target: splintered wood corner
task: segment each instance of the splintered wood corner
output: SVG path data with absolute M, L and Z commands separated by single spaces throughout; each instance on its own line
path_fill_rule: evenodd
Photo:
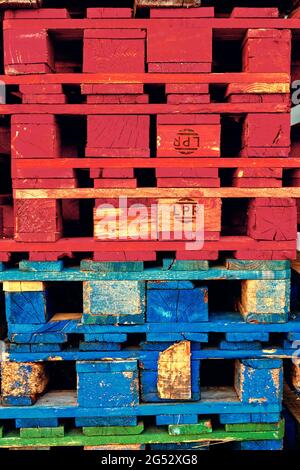
M 191 356 L 190 341 L 183 341 L 173 345 L 159 354 L 158 365 L 158 379 L 157 383 L 158 395 L 161 399 L 186 400 L 191 399 L 192 390 L 191 389 Z

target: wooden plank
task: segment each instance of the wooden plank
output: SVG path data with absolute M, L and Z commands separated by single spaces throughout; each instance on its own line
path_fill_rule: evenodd
M 226 431 L 231 432 L 239 432 L 260 431 L 276 431 L 279 429 L 280 423 L 244 423 L 240 424 L 225 424 L 225 427 Z
M 28 115 L 33 114 L 41 114 L 70 115 L 119 115 L 172 114 L 194 114 L 198 113 L 205 114 L 222 114 L 269 113 L 289 113 L 289 105 L 284 103 L 263 103 L 263 107 L 261 103 L 220 103 L 198 104 L 184 104 L 180 105 L 164 104 L 153 104 L 114 104 L 110 105 L 104 104 L 59 104 L 55 105 L 49 104 L 12 104 L 0 105 L 0 114 L 5 115 L 24 114 Z
M 94 427 L 83 427 L 82 429 L 82 433 L 87 436 L 104 436 L 104 435 L 108 436 L 123 435 L 132 434 L 136 435 L 137 434 L 141 434 L 144 430 L 144 423 L 142 422 L 138 422 L 140 423 L 136 426 L 116 426 Z
M 115 85 L 119 85 L 120 89 L 120 93 L 128 93 L 128 90 L 121 88 L 133 84 L 159 84 L 163 83 L 168 84 L 208 84 L 212 83 L 217 84 L 225 84 L 234 83 L 236 87 L 240 84 L 249 84 L 249 86 L 257 86 L 262 87 L 266 85 L 272 90 L 276 83 L 277 90 L 282 89 L 282 93 L 288 93 L 290 89 L 289 73 L 266 73 L 230 72 L 228 73 L 205 73 L 197 74 L 175 73 L 171 75 L 166 73 L 158 75 L 154 73 L 116 73 L 110 74 L 96 73 L 92 74 L 88 73 L 78 73 L 74 74 L 68 73 L 61 73 L 41 75 L 37 74 L 13 76 L 4 75 L 0 75 L 0 81 L 8 85 L 21 84 L 25 85 L 76 84 L 86 84 L 85 87 L 89 84 L 110 86 Z M 102 89 L 101 93 L 112 93 L 111 89 Z M 95 87 L 95 93 L 99 93 L 101 89 Z M 118 93 L 117 89 L 113 89 L 113 93 Z
M 186 252 L 186 241 L 117 241 L 99 241 L 89 237 L 75 238 L 62 238 L 54 242 L 18 242 L 12 239 L 0 240 L 0 252 L 24 252 L 28 251 L 31 253 L 44 251 L 51 252 L 90 252 L 106 251 L 111 252 L 127 251 L 132 253 L 138 250 L 145 251 L 175 251 L 177 250 Z M 251 259 L 256 258 L 260 252 L 271 251 L 268 255 L 273 259 L 290 259 L 296 258 L 296 241 L 288 241 L 284 242 L 278 241 L 258 241 L 246 236 L 221 236 L 219 240 L 213 241 L 205 241 L 203 247 L 203 251 L 217 250 L 228 251 L 242 250 L 244 259 L 246 254 L 252 249 Z M 281 251 L 283 251 L 284 257 L 280 257 Z M 10 275 L 7 279 L 11 280 Z
M 23 438 L 56 438 L 64 437 L 65 433 L 64 430 L 64 426 L 60 426 L 56 427 L 47 427 L 25 428 L 21 428 L 20 431 L 20 437 Z
M 145 159 L 147 158 L 134 158 L 130 157 L 126 158 L 102 158 L 98 157 L 88 158 L 60 158 L 54 159 L 39 159 L 39 170 L 45 170 L 54 169 L 58 171 L 62 169 L 73 168 L 81 168 L 92 169 L 105 168 L 109 169 L 126 168 L 157 168 L 168 169 L 181 168 L 185 169 L 192 168 L 247 168 L 251 169 L 276 168 L 300 168 L 300 157 L 278 158 L 267 157 L 265 158 L 214 158 L 216 157 L 208 158 L 177 157 L 167 158 L 168 157 Z M 13 160 L 12 165 L 13 177 L 16 177 L 18 171 L 27 170 L 36 171 L 36 159 L 27 158 L 29 159 Z M 30 177 L 27 173 L 25 177 Z
M 127 198 L 187 198 L 300 198 L 300 188 L 295 187 L 273 188 L 237 188 L 223 187 L 221 188 L 139 188 L 135 189 L 129 188 L 126 191 Z M 14 191 L 14 196 L 16 200 L 45 199 L 92 199 L 96 198 L 101 199 L 112 199 L 124 196 L 124 189 L 120 188 L 113 189 L 111 188 L 73 188 L 71 189 L 22 189 Z
M 183 23 L 187 26 L 193 25 L 199 28 L 212 28 L 218 30 L 220 29 L 219 37 L 222 37 L 223 30 L 228 35 L 228 30 L 232 30 L 229 37 L 243 37 L 244 30 L 251 29 L 299 29 L 299 19 L 271 18 L 251 18 L 247 19 L 237 18 L 225 18 L 185 18 Z M 72 19 L 38 19 L 40 28 L 63 30 L 70 31 L 74 30 L 77 31 L 83 29 L 99 29 L 99 19 Z M 145 29 L 149 26 L 149 19 L 134 18 L 136 19 L 127 19 L 110 18 L 108 19 L 101 19 L 101 28 L 106 29 L 118 28 L 122 29 L 134 29 L 138 28 Z M 32 19 L 19 21 L 11 20 L 6 20 L 4 24 L 4 29 L 16 28 L 29 29 L 36 26 L 36 20 Z M 151 18 L 151 24 L 161 24 L 162 28 L 169 24 L 170 18 L 161 18 L 157 19 Z M 173 18 L 174 26 L 182 25 L 182 18 Z
M 158 374 L 157 389 L 159 398 L 163 399 L 182 400 L 190 400 L 192 395 L 191 384 L 191 357 L 190 342 L 186 341 L 181 342 L 173 345 L 169 348 L 159 354 L 158 365 Z
M 168 431 L 170 435 L 176 436 L 193 434 L 197 434 L 208 433 L 213 431 L 212 428 L 211 420 L 203 420 L 195 424 L 174 424 L 168 425 Z

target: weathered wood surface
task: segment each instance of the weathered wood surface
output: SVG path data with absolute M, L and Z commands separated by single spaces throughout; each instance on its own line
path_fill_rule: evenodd
M 161 399 L 184 400 L 190 400 L 192 395 L 191 382 L 191 355 L 190 342 L 186 341 L 183 341 L 170 347 L 159 354 L 158 365 L 158 380 L 157 385 L 158 395 Z
M 242 286 L 240 306 L 240 310 L 247 321 L 252 321 L 259 322 L 261 317 L 262 322 L 269 321 L 272 323 L 274 321 L 287 321 L 286 315 L 290 312 L 290 280 L 268 281 L 269 280 L 260 281 L 246 280 L 248 281 L 242 281 Z
M 27 400 L 31 402 L 35 401 L 38 395 L 44 392 L 48 382 L 48 378 L 46 374 L 44 363 L 18 363 L 5 361 L 1 363 L 1 393 L 3 398 L 7 404 L 24 404 L 28 404 Z
M 244 360 L 242 361 L 236 361 L 235 372 L 235 389 L 239 397 L 243 402 L 254 403 L 281 403 L 283 390 L 283 378 L 282 363 L 281 361 L 263 360 L 249 360 L 251 361 Z

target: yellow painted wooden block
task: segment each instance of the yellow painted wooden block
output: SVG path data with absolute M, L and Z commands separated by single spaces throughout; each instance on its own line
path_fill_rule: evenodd
M 3 290 L 6 292 L 37 292 L 44 291 L 45 289 L 45 285 L 43 282 L 37 281 L 7 281 L 3 282 Z
M 182 342 L 174 344 L 159 354 L 158 365 L 158 374 L 157 389 L 159 398 L 164 399 L 190 400 L 192 396 L 191 383 L 191 356 L 190 341 L 182 341 Z

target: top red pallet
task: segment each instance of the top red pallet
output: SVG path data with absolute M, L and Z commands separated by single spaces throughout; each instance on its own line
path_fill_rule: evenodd
M 146 19 L 133 18 L 131 9 L 97 8 L 87 9 L 87 17 L 83 19 L 70 18 L 67 9 L 50 9 L 6 11 L 4 22 L 4 57 L 5 73 L 9 75 L 45 73 L 83 72 L 92 73 L 142 73 L 146 72 L 175 73 L 207 73 L 213 71 L 213 64 L 217 58 L 213 56 L 213 49 L 220 51 L 220 47 L 215 48 L 215 41 L 232 39 L 234 28 L 236 44 L 242 46 L 243 41 L 247 43 L 247 48 L 253 50 L 253 54 L 248 54 L 249 64 L 242 57 L 243 71 L 260 72 L 290 72 L 290 34 L 288 20 L 277 20 L 286 22 L 286 29 L 277 29 L 275 23 L 278 13 L 277 9 L 255 9 L 234 8 L 230 19 L 222 20 L 221 26 L 214 14 L 214 9 L 201 7 L 192 9 L 163 9 L 151 10 L 150 18 Z M 255 50 L 264 47 L 264 60 L 255 67 L 251 60 L 251 55 L 256 56 Z M 257 27 L 255 18 L 260 18 L 270 26 Z M 223 53 L 230 64 L 230 50 L 225 46 Z M 247 26 L 238 24 L 247 21 Z M 247 14 L 249 20 L 242 20 Z

